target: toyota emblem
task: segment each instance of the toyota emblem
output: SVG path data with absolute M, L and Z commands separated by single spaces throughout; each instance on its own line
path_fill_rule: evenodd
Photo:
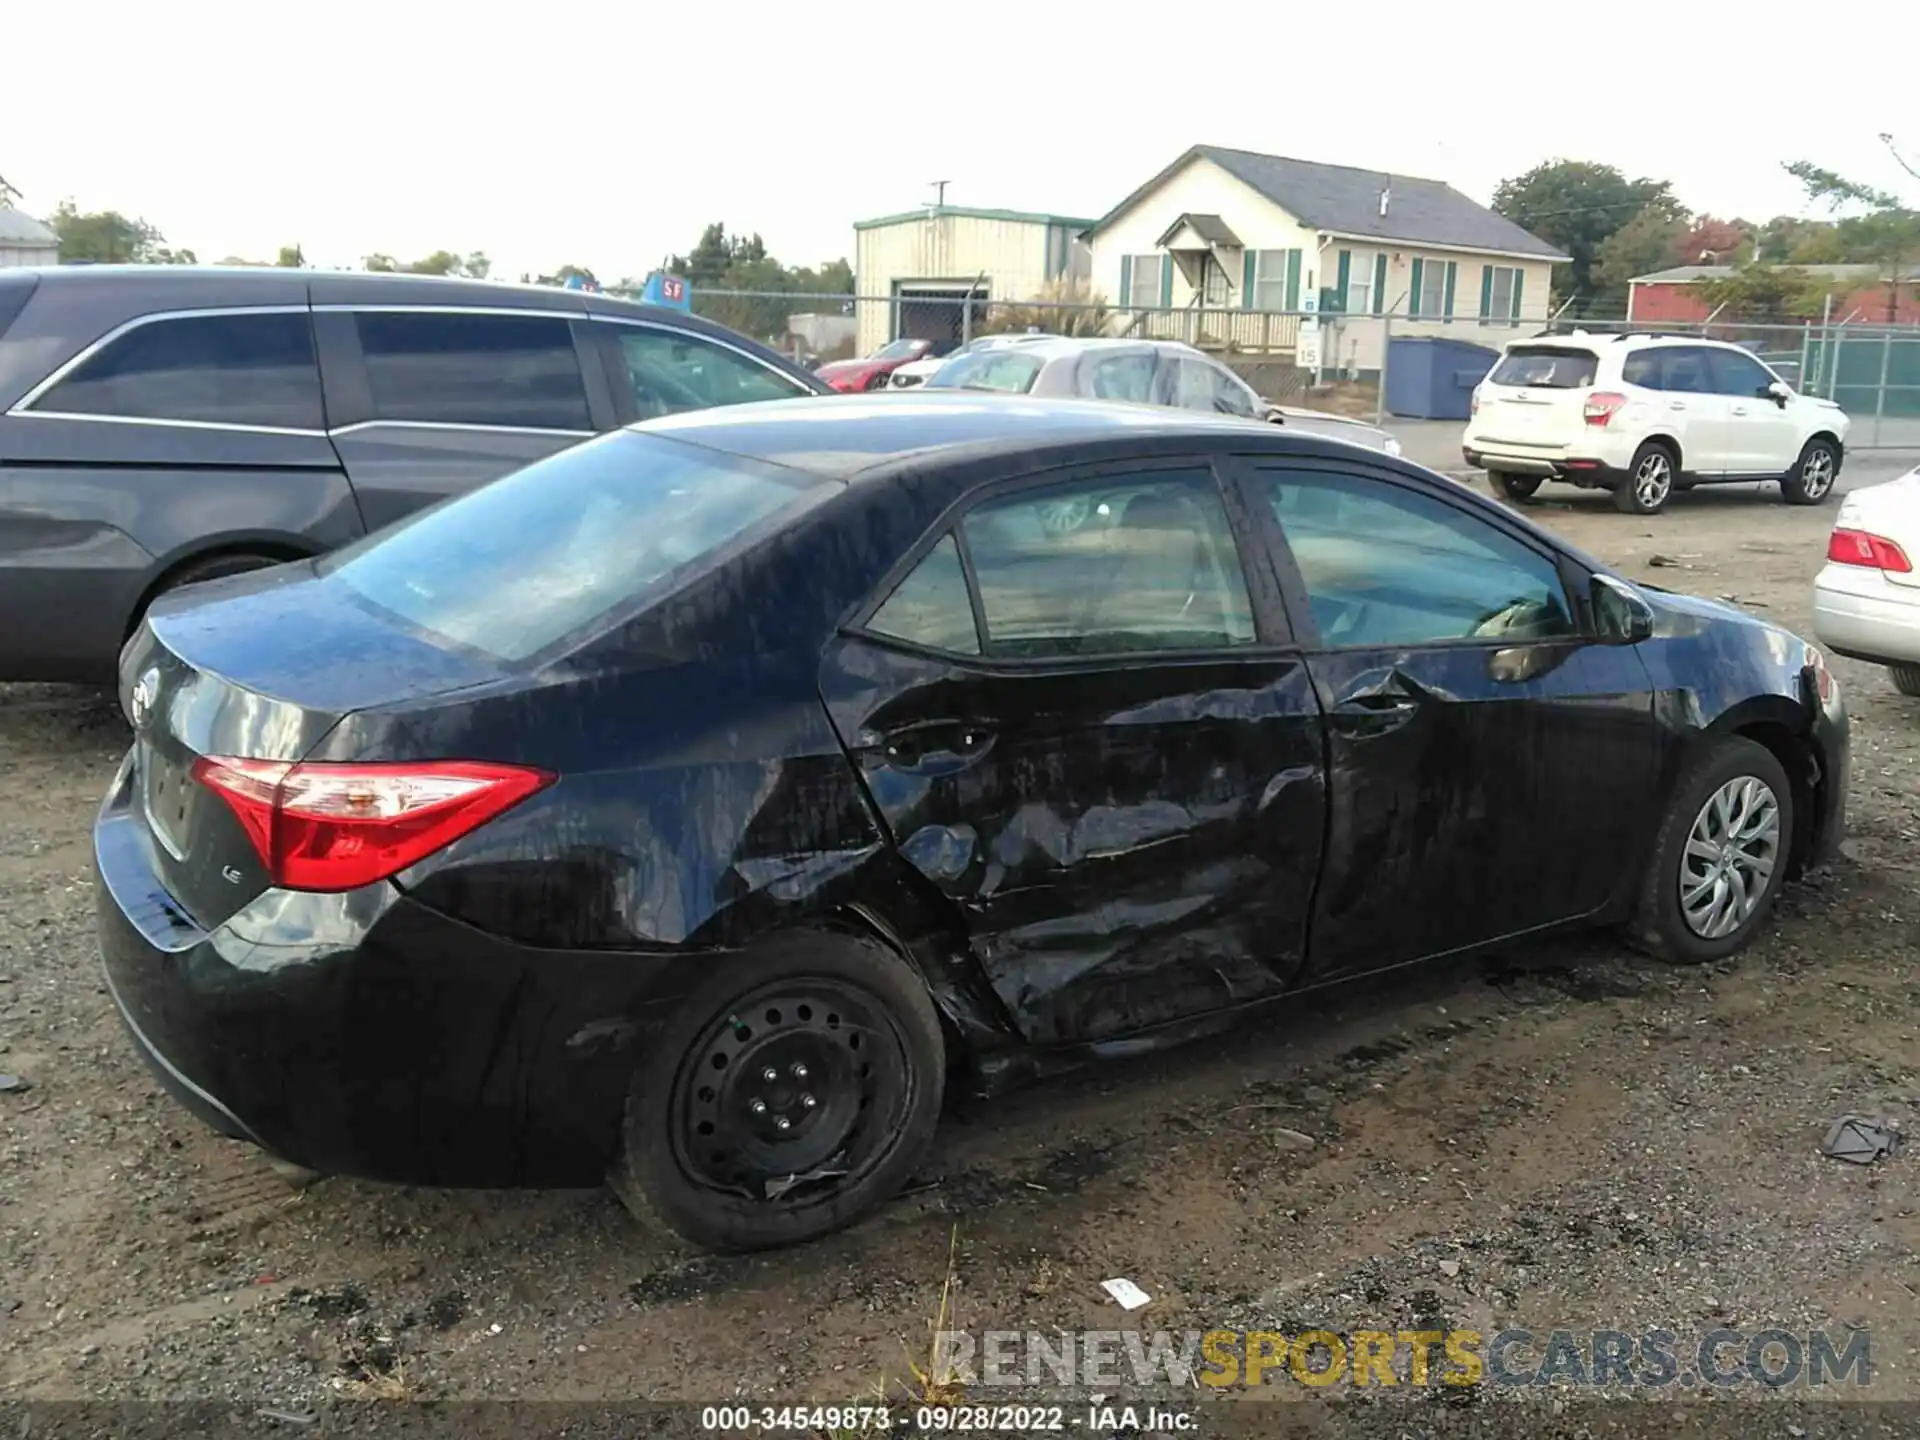
M 129 697 L 129 708 L 131 721 L 136 729 L 146 729 L 151 721 L 159 690 L 160 678 L 157 668 L 150 668 L 140 678 L 131 691 Z

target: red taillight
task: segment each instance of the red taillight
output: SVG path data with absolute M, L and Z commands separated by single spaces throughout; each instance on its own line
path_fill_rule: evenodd
M 1871 533 L 1847 528 L 1836 528 L 1831 533 L 1827 557 L 1833 563 L 1875 568 L 1892 573 L 1911 573 L 1912 565 L 1902 547 L 1893 541 Z
M 351 890 L 397 874 L 552 782 L 553 774 L 531 768 L 463 761 L 404 763 L 287 763 L 208 755 L 194 762 L 193 777 L 219 795 L 235 815 L 278 888 L 330 892 Z
M 1481 403 L 1478 391 L 1474 391 L 1470 397 L 1470 418 L 1476 416 Z
M 1627 396 L 1614 392 L 1596 392 L 1588 397 L 1583 408 L 1584 421 L 1588 426 L 1605 427 L 1613 417 L 1627 402 Z

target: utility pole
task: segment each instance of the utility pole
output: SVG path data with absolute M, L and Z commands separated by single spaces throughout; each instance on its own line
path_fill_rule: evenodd
M 6 181 L 4 177 L 0 175 L 0 208 L 7 208 L 20 198 L 20 193 Z
M 936 192 L 935 208 L 943 208 L 945 191 L 950 181 L 942 179 L 930 182 Z

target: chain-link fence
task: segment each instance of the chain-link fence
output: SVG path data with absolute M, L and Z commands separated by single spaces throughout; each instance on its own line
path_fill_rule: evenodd
M 1702 324 L 1651 326 L 1622 321 L 1539 315 L 1508 320 L 1471 317 L 1264 311 L 1223 306 L 1123 307 L 1100 301 L 992 300 L 963 285 L 909 287 L 884 296 L 695 290 L 695 312 L 764 341 L 810 365 L 877 351 L 891 342 L 920 339 L 942 354 L 991 334 L 1026 333 L 1180 341 L 1210 352 L 1237 370 L 1271 401 L 1312 403 L 1376 419 L 1465 420 L 1467 398 L 1507 343 L 1543 335 L 1630 333 L 1697 336 L 1747 347 L 1803 393 L 1833 399 L 1853 418 L 1850 448 L 1920 449 L 1920 326 L 1757 322 L 1718 317 Z

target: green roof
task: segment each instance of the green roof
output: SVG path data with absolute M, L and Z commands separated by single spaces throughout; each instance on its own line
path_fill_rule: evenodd
M 857 231 L 934 218 L 959 217 L 1048 225 L 1058 225 L 1081 229 L 1089 228 L 1095 223 L 1092 219 L 1045 213 L 959 206 L 928 206 L 914 210 L 855 222 L 854 227 Z

